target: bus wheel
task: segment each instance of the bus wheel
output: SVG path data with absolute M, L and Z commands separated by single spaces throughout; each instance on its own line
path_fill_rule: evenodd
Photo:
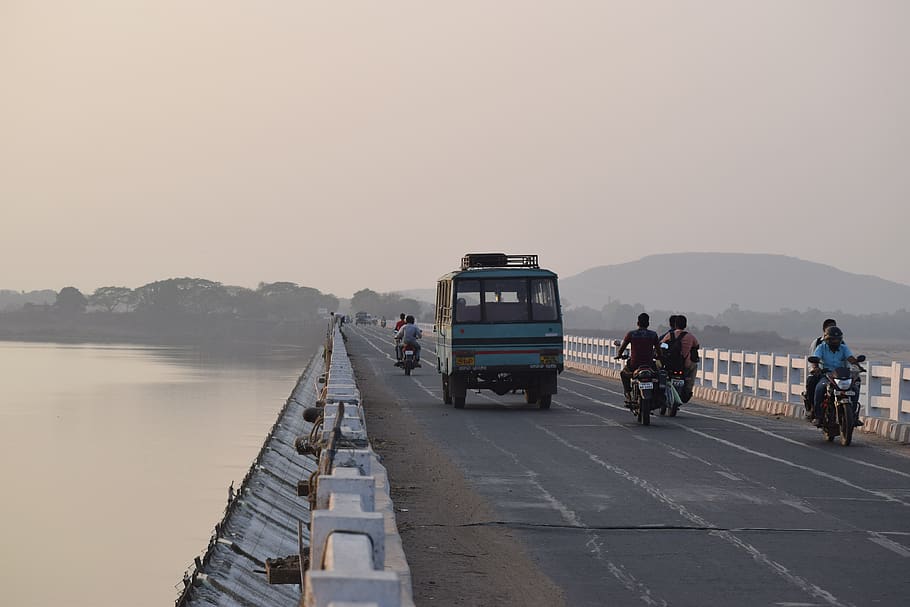
M 455 409 L 463 409 L 465 405 L 466 396 L 453 396 L 454 406 Z
M 529 387 L 525 389 L 525 400 L 527 404 L 536 404 L 539 398 L 537 390 L 533 388 Z
M 452 397 L 450 389 L 450 380 L 448 374 L 442 374 L 442 386 L 443 398 L 444 404 L 452 404 Z
M 552 394 L 541 394 L 539 398 L 539 409 L 549 409 L 551 405 L 552 398 Z

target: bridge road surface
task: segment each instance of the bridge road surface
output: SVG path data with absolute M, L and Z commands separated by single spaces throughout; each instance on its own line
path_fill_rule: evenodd
M 651 605 L 765 605 L 787 607 L 818 605 L 910 605 L 910 449 L 859 434 L 851 447 L 825 443 L 819 431 L 802 422 L 695 403 L 686 404 L 676 418 L 652 417 L 652 426 L 642 428 L 622 404 L 621 385 L 616 381 L 567 370 L 562 375 L 550 411 L 525 406 L 522 396 L 469 392 L 463 411 L 442 403 L 440 375 L 436 372 L 433 334 L 424 335 L 422 365 L 410 378 L 392 364 L 391 330 L 372 326 L 346 329 L 348 350 L 378 369 L 406 412 L 416 418 L 429 437 L 461 468 L 471 486 L 491 503 L 500 524 L 511 527 L 572 606 Z

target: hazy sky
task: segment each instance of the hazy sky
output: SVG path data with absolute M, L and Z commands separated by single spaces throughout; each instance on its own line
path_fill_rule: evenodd
M 138 285 L 165 277 L 195 276 L 251 287 L 262 281 L 289 280 L 346 297 L 363 286 L 379 290 L 430 287 L 468 251 L 540 253 L 542 263 L 566 277 L 590 267 L 673 251 L 777 252 L 910 283 L 904 234 L 910 218 L 910 3 L 905 0 L 527 1 L 418 1 L 0 0 L 0 288 L 22 289 Z

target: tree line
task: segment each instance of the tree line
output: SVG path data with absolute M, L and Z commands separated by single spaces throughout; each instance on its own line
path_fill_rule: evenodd
M 375 317 L 384 317 L 388 319 L 397 319 L 401 313 L 412 314 L 419 321 L 433 318 L 433 305 L 412 298 L 402 297 L 395 293 L 379 293 L 370 289 L 363 289 L 354 293 L 351 302 L 351 308 L 353 312 L 363 311 L 369 313 Z
M 291 282 L 260 283 L 255 289 L 225 285 L 208 279 L 185 277 L 154 281 L 136 288 L 105 286 L 86 294 L 71 285 L 57 292 L 37 291 L 30 293 L 0 292 L 5 307 L 0 307 L 0 339 L 88 341 L 127 341 L 185 343 L 239 341 L 277 343 L 293 343 L 312 338 L 324 331 L 329 312 L 337 312 L 342 302 L 334 295 Z M 426 313 L 420 302 L 393 294 L 363 289 L 354 294 L 351 303 L 353 311 L 364 310 L 376 316 L 397 317 L 401 311 L 421 316 Z

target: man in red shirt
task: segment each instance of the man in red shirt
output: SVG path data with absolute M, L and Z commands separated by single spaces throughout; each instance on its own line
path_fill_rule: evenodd
M 395 350 L 396 360 L 395 364 L 396 366 L 400 365 L 402 358 L 402 350 L 400 340 L 397 336 L 398 332 L 406 323 L 406 315 L 401 312 L 399 321 L 395 324 L 394 331 L 396 336 L 394 340 L 395 346 Z
M 627 346 L 630 346 L 631 354 L 625 366 L 620 372 L 624 390 L 626 402 L 631 402 L 631 379 L 635 370 L 643 366 L 654 368 L 654 359 L 658 352 L 659 342 L 657 333 L 648 329 L 650 316 L 646 313 L 641 313 L 638 317 L 638 328 L 627 333 L 622 342 L 615 358 L 619 359 Z

